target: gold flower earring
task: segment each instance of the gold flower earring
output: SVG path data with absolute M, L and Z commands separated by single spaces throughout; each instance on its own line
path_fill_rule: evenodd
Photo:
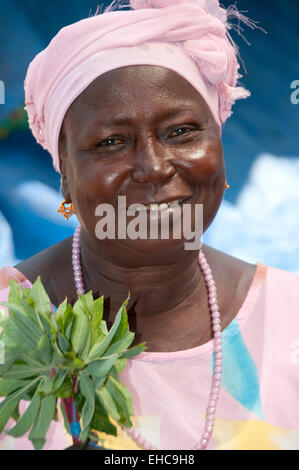
M 75 209 L 73 203 L 66 203 L 66 202 L 64 199 L 63 202 L 62 202 L 57 210 L 57 212 L 61 213 L 64 216 L 65 220 L 66 220 L 74 214 L 75 214 Z M 69 204 L 69 207 L 66 207 L 66 204 Z
M 225 188 L 228 189 L 230 188 L 230 184 L 229 186 L 226 179 L 225 184 Z

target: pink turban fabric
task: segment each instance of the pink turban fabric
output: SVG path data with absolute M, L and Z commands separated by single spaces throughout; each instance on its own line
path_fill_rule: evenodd
M 130 65 L 156 65 L 168 68 L 178 73 L 192 84 L 199 92 L 207 103 L 219 128 L 232 113 L 231 109 L 236 99 L 250 96 L 249 92 L 236 84 L 240 77 L 237 56 L 238 51 L 229 34 L 228 11 L 220 7 L 218 0 L 131 0 L 130 4 L 115 0 L 104 13 L 84 19 L 61 29 L 45 49 L 36 56 L 29 66 L 25 82 L 25 101 L 31 130 L 38 143 L 52 155 L 54 167 L 59 173 L 58 139 L 65 114 L 72 103 L 98 76 L 114 69 Z M 232 8 L 229 12 L 251 25 L 248 19 Z M 123 7 L 132 7 L 125 11 Z

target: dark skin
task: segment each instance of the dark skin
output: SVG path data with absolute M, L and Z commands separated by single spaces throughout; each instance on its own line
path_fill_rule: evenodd
M 105 296 L 105 320 L 112 322 L 120 306 L 130 290 L 130 301 L 128 307 L 130 329 L 135 331 L 135 343 L 147 341 L 147 351 L 176 351 L 195 347 L 210 341 L 213 336 L 206 288 L 198 263 L 198 250 L 184 250 L 184 239 L 152 240 L 98 240 L 95 234 L 95 226 L 98 220 L 94 212 L 97 205 L 104 202 L 116 206 L 118 195 L 127 196 L 127 205 L 137 202 L 145 204 L 188 197 L 193 209 L 196 202 L 204 205 L 204 231 L 211 224 L 217 212 L 225 190 L 225 169 L 219 129 L 208 107 L 198 92 L 184 79 L 173 71 L 157 66 L 129 66 L 109 72 L 97 78 L 73 103 L 65 116 L 59 146 L 63 194 L 67 202 L 73 202 L 82 227 L 81 238 L 82 269 L 86 291 L 92 290 L 94 297 Z M 203 245 L 203 249 L 212 270 L 216 284 L 223 329 L 233 320 L 243 303 L 257 267 Z M 53 303 L 56 307 L 67 295 L 69 302 L 74 303 L 76 299 L 71 260 L 71 237 L 49 248 L 16 266 L 32 283 L 39 274 Z

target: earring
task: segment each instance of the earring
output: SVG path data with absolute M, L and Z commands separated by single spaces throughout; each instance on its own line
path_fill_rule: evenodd
M 227 184 L 227 179 L 225 182 L 225 188 L 228 189 L 230 188 L 230 185 Z
M 72 216 L 75 212 L 75 209 L 73 203 L 66 203 L 66 202 L 64 199 L 63 202 L 62 202 L 57 210 L 57 212 L 61 213 L 64 216 L 65 220 L 69 220 L 67 219 Z M 66 207 L 66 204 L 70 204 L 69 207 Z

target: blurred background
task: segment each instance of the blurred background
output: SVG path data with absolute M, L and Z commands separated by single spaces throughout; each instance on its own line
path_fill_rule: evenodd
M 238 0 L 234 5 L 266 30 L 267 34 L 258 29 L 254 31 L 245 26 L 243 31 L 246 41 L 233 32 L 232 36 L 239 46 L 247 72 L 241 69 L 242 76 L 241 82 L 253 93 L 249 99 L 238 102 L 234 107 L 234 113 L 223 128 L 223 141 L 229 188 L 226 192 L 225 198 L 214 222 L 205 235 L 204 242 L 220 250 L 254 263 L 258 261 L 291 271 L 299 273 L 299 153 L 298 138 L 299 116 L 299 93 L 291 100 L 291 94 L 296 92 L 291 87 L 292 82 L 299 79 L 299 0 Z M 24 109 L 24 96 L 23 85 L 28 65 L 37 53 L 44 49 L 60 28 L 95 13 L 99 3 L 106 6 L 110 3 L 91 0 L 74 0 L 70 1 L 46 0 L 41 3 L 36 0 L 0 0 L 0 79 L 5 87 L 5 103 L 0 102 L 0 267 L 14 264 L 73 234 L 77 221 L 74 216 L 67 222 L 56 211 L 61 201 L 59 175 L 53 170 L 50 155 L 37 144 L 28 129 L 27 119 Z M 222 4 L 226 7 L 233 1 L 222 0 Z

